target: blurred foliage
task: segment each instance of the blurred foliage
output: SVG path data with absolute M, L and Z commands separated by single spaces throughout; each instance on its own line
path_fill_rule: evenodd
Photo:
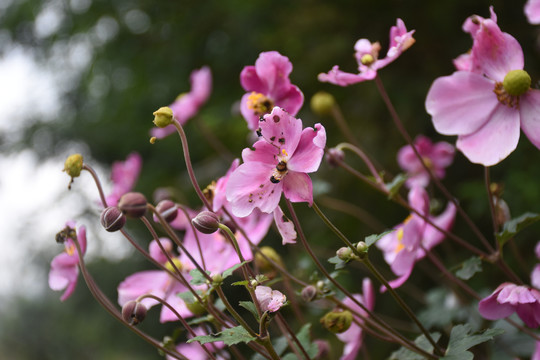
M 238 102 L 244 92 L 239 83 L 239 74 L 244 66 L 253 64 L 261 51 L 276 50 L 289 57 L 295 67 L 290 79 L 303 90 L 308 105 L 311 96 L 319 90 L 328 91 L 336 97 L 354 133 L 371 156 L 393 174 L 399 173 L 395 157 L 396 151 L 405 143 L 396 130 L 374 84 L 369 82 L 345 88 L 317 82 L 317 73 L 328 71 L 334 64 L 351 73 L 356 68 L 353 46 L 358 38 L 381 41 L 384 54 L 388 44 L 388 30 L 400 16 L 409 29 L 416 29 L 416 44 L 380 75 L 395 106 L 411 134 L 425 134 L 439 140 L 424 109 L 425 96 L 433 79 L 453 72 L 452 59 L 469 49 L 472 40 L 460 30 L 463 22 L 471 13 L 488 17 L 488 6 L 494 4 L 501 28 L 516 37 L 524 47 L 526 68 L 534 79 L 540 79 L 539 55 L 539 29 L 526 23 L 521 3 L 507 0 L 481 1 L 456 0 L 448 1 L 408 0 L 355 1 L 345 0 L 204 1 L 96 0 L 15 0 L 8 3 L 0 13 L 0 56 L 16 47 L 30 49 L 45 69 L 64 73 L 62 107 L 57 120 L 47 123 L 34 118 L 16 143 L 0 133 L 0 149 L 6 152 L 32 148 L 43 158 L 63 153 L 72 142 L 86 142 L 90 157 L 104 164 L 122 159 L 133 150 L 140 152 L 144 159 L 143 172 L 136 188 L 150 196 L 157 185 L 176 187 L 178 199 L 197 207 L 197 203 L 185 171 L 178 139 L 174 135 L 151 146 L 148 142 L 153 110 L 172 102 L 178 94 L 189 90 L 189 75 L 192 70 L 207 64 L 212 70 L 214 86 L 210 100 L 197 117 L 186 125 L 193 160 L 201 185 L 222 175 L 229 165 L 227 154 L 216 152 L 204 132 L 211 131 L 236 157 L 248 143 L 248 132 L 238 110 Z M 14 359 L 57 359 L 80 358 L 86 353 L 93 359 L 151 358 L 156 352 L 112 320 L 91 299 L 81 283 L 75 297 L 60 305 L 54 294 L 38 302 L 22 302 L 2 320 L 0 351 Z M 342 172 L 323 164 L 319 173 L 313 176 L 322 204 L 325 196 L 348 201 L 380 221 L 371 228 L 338 211 L 323 207 L 328 216 L 354 241 L 400 222 L 408 213 Z M 504 196 L 514 217 L 528 211 L 539 212 L 540 189 L 537 182 L 540 172 L 538 151 L 523 137 L 518 149 L 507 160 L 492 169 L 491 179 L 506 186 Z M 485 234 L 491 232 L 482 169 L 458 154 L 445 182 Z M 302 204 L 296 206 L 310 240 L 320 256 L 331 257 L 340 245 L 309 208 Z M 110 296 L 115 299 L 115 287 L 123 277 L 109 277 L 110 273 L 127 275 L 142 265 L 95 263 L 91 269 Z M 265 242 L 278 247 L 289 265 L 307 278 L 313 271 L 312 264 L 303 257 L 299 245 L 280 248 L 277 236 L 273 235 Z M 329 146 L 335 146 L 343 138 L 330 118 L 319 118 L 305 106 L 299 114 L 306 125 L 321 121 L 327 128 Z M 434 251 L 444 253 L 449 264 L 458 264 L 471 256 L 447 242 Z M 440 284 L 441 275 L 415 270 L 413 282 L 425 288 Z M 531 249 L 538 237 L 528 229 L 517 241 L 517 247 L 530 249 L 522 253 L 526 261 L 533 261 Z M 421 303 L 414 285 L 406 284 L 402 292 L 415 308 Z M 360 291 L 359 277 L 341 276 L 341 280 L 354 291 Z M 458 219 L 456 232 L 467 239 L 472 238 L 470 230 Z M 480 282 L 476 275 L 470 282 L 476 287 L 493 288 L 497 283 Z M 392 276 L 378 253 L 372 256 L 386 275 Z M 387 297 L 380 296 L 377 307 L 388 308 L 393 306 Z M 518 275 L 528 278 L 528 268 L 517 268 Z M 509 256 L 509 264 L 522 263 L 521 258 Z M 313 330 L 317 336 L 327 336 L 316 324 Z M 362 267 L 353 265 L 351 271 L 366 274 Z M 367 346 L 371 349 L 380 342 L 368 339 Z M 351 157 L 350 163 L 361 168 L 361 163 Z M 396 309 L 390 316 L 402 316 Z M 310 312 L 318 317 L 318 308 Z

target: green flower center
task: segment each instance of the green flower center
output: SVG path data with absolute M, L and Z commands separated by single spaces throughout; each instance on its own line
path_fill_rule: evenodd
M 523 94 L 529 90 L 531 83 L 531 79 L 529 75 L 526 71 L 522 70 L 511 70 L 505 77 L 503 81 L 503 87 L 506 92 L 507 93 L 512 96 L 519 96 Z

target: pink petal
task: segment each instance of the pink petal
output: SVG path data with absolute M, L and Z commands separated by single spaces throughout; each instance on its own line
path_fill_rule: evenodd
M 295 230 L 294 225 L 284 214 L 281 208 L 277 206 L 273 213 L 275 223 L 282 238 L 282 243 L 283 245 L 291 243 L 296 243 L 297 234 Z
M 459 136 L 457 141 L 456 146 L 471 162 L 489 166 L 495 165 L 507 157 L 517 146 L 520 134 L 520 129 L 519 112 L 500 103 L 482 128 L 474 133 L 466 136 Z
M 255 63 L 255 66 L 257 74 L 262 81 L 266 83 L 269 96 L 274 99 L 280 98 L 280 94 L 288 91 L 290 84 L 289 76 L 292 71 L 292 64 L 288 58 L 275 51 L 261 53 Z
M 247 93 L 242 96 L 242 98 L 240 104 L 240 111 L 243 117 L 246 121 L 249 129 L 253 131 L 257 130 L 259 126 L 259 117 L 255 114 L 254 110 L 249 108 L 248 105 L 248 100 L 251 95 L 251 93 Z
M 289 171 L 283 180 L 282 179 L 284 196 L 292 202 L 308 202 L 311 207 L 313 200 L 312 181 L 308 175 L 304 173 Z
M 248 216 L 243 218 L 237 218 L 236 220 L 241 228 L 245 231 L 249 239 L 252 243 L 257 244 L 262 240 L 267 233 L 269 228 L 272 224 L 273 218 L 270 214 L 264 213 L 257 209 L 253 209 L 255 210 Z M 237 231 L 237 239 L 241 247 L 242 242 L 247 242 L 242 233 Z
M 279 107 L 274 107 L 271 113 L 264 115 L 264 121 L 260 121 L 259 124 L 262 136 L 265 140 L 279 149 L 279 153 L 280 155 L 284 154 L 286 157 L 293 156 L 302 135 L 302 121 L 294 117 Z
M 528 92 L 520 97 L 519 110 L 521 122 L 521 127 L 526 136 L 536 147 L 540 149 L 540 90 L 530 88 Z
M 540 324 L 538 317 L 540 313 L 540 305 L 537 302 L 533 303 L 519 304 L 516 308 L 516 313 L 520 318 L 528 327 L 533 328 L 537 328 Z
M 435 225 L 444 230 L 449 231 L 453 225 L 455 219 L 456 211 L 456 206 L 452 203 L 448 203 L 445 211 L 435 218 L 431 217 L 431 219 Z M 422 243 L 424 248 L 428 250 L 439 244 L 443 240 L 445 236 L 442 232 L 438 230 L 434 227 L 428 224 L 425 229 Z
M 171 280 L 169 275 L 165 271 L 155 270 L 149 270 L 135 273 L 129 276 L 118 285 L 118 302 L 121 307 L 127 302 L 131 300 L 134 300 L 141 295 L 150 294 L 163 298 Z M 141 302 L 149 308 L 157 304 L 157 300 L 145 299 Z
M 267 165 L 268 168 L 273 168 L 277 165 L 278 161 L 276 158 L 279 154 L 280 156 L 279 148 L 269 143 L 264 139 L 257 141 L 253 146 L 254 149 L 245 148 L 242 152 L 242 158 L 245 163 L 251 162 L 255 162 Z
M 409 192 L 408 197 L 408 201 L 410 206 L 421 214 L 429 214 L 429 198 L 426 190 L 422 187 L 413 187 Z
M 268 92 L 268 88 L 267 84 L 260 79 L 256 71 L 255 66 L 245 66 L 242 71 L 240 75 L 240 81 L 242 86 L 245 90 L 250 92 L 253 91 L 265 94 L 269 93 Z
M 168 125 L 167 127 L 161 128 L 155 127 L 151 128 L 150 133 L 151 136 L 160 139 L 164 138 L 172 134 L 172 133 L 176 132 L 176 128 L 172 125 Z M 109 201 L 108 204 L 110 205 Z
M 324 154 L 324 149 L 326 142 L 326 134 L 325 129 L 321 124 L 317 124 L 312 128 L 305 128 L 302 132 L 301 137 L 295 152 L 287 163 L 287 167 L 289 170 L 308 173 L 316 171 L 319 167 L 321 161 Z
M 149 245 L 149 253 L 152 258 L 162 264 L 168 263 L 168 259 L 161 249 L 156 240 L 152 240 Z M 168 254 L 171 255 L 173 247 L 173 244 L 171 240 L 167 238 L 159 238 L 161 245 Z
M 226 175 L 218 179 L 214 190 L 214 194 L 213 203 L 212 202 L 214 212 L 218 211 L 223 207 L 227 208 L 228 203 L 226 199 L 226 186 L 228 182 L 229 178 L 232 173 L 239 165 L 240 161 L 239 159 L 235 159 L 232 163 L 227 172 Z
M 435 80 L 428 93 L 425 106 L 428 113 L 433 117 L 432 120 L 435 128 L 439 133 L 447 135 L 467 135 L 473 133 L 486 123 L 490 115 L 499 103 L 496 96 L 493 92 L 495 84 L 490 80 L 478 74 L 463 71 L 459 71 L 449 76 L 441 77 Z
M 328 82 L 337 85 L 342 86 L 346 86 L 354 84 L 368 80 L 372 80 L 376 76 L 376 72 L 372 72 L 368 74 L 354 74 L 341 71 L 336 64 L 328 73 L 320 73 L 318 76 L 318 80 L 322 82 Z
M 538 0 L 528 0 L 526 4 L 525 3 L 524 11 L 526 16 L 528 20 L 531 24 L 540 24 L 540 1 Z M 540 359 L 540 354 L 539 357 Z
M 171 286 L 165 299 L 164 300 L 168 303 L 184 318 L 190 317 L 194 315 L 188 308 L 185 302 L 177 295 L 188 290 L 186 286 L 174 280 L 174 285 Z M 160 315 L 160 322 L 162 323 L 170 321 L 179 321 L 178 317 L 167 306 L 163 306 Z
M 510 316 L 514 312 L 515 308 L 513 305 L 507 304 L 501 304 L 497 301 L 497 297 L 501 289 L 509 283 L 506 283 L 501 285 L 496 289 L 494 293 L 479 302 L 479 311 L 480 315 L 486 319 L 491 320 L 495 320 L 504 318 Z
M 291 115 L 295 116 L 301 108 L 303 104 L 304 100 L 304 95 L 298 87 L 294 85 L 290 85 L 288 90 L 282 92 L 278 94 L 278 98 L 274 99 L 276 104 L 280 107 L 286 110 Z
M 212 88 L 212 80 L 211 71 L 209 67 L 205 66 L 198 70 L 194 70 L 190 75 L 191 89 L 190 93 L 194 96 L 194 102 L 199 106 L 206 102 L 210 96 Z

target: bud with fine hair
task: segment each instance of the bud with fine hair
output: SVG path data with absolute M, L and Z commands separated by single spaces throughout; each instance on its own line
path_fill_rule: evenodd
M 143 321 L 146 317 L 147 309 L 143 304 L 134 300 L 131 300 L 124 304 L 122 308 L 122 317 L 128 324 L 133 326 L 137 325 Z
M 325 158 L 328 164 L 332 167 L 338 167 L 340 163 L 342 163 L 345 157 L 345 156 L 344 152 L 340 149 L 336 148 L 330 148 L 326 153 Z
M 282 261 L 280 256 L 272 247 L 266 246 L 260 247 L 260 252 L 255 253 L 255 264 L 261 271 L 266 272 L 273 270 L 274 266 L 270 261 L 265 258 L 267 258 L 271 260 L 279 265 L 282 265 Z
M 347 310 L 337 309 L 330 312 L 323 316 L 320 321 L 323 326 L 328 330 L 334 333 L 342 333 L 349 329 L 351 325 L 353 320 L 353 316 L 351 312 Z
M 310 105 L 313 112 L 319 115 L 327 115 L 331 113 L 335 105 L 335 100 L 333 96 L 329 93 L 322 91 L 315 93 L 311 99 Z
M 173 123 L 173 112 L 171 108 L 167 107 L 161 107 L 153 113 L 154 117 L 153 121 L 156 126 L 160 128 L 163 128 Z
M 147 206 L 147 202 L 146 198 L 143 194 L 136 192 L 130 192 L 123 195 L 120 199 L 118 203 L 118 208 L 127 216 L 133 218 L 138 218 L 143 216 L 146 212 Z
M 301 294 L 302 299 L 306 302 L 310 302 L 314 300 L 316 297 L 318 293 L 318 291 L 316 287 L 312 285 L 308 285 L 302 289 Z
M 79 177 L 83 167 L 83 158 L 81 154 L 72 154 L 67 158 L 65 162 L 63 171 L 64 171 L 72 178 Z
M 219 229 L 220 222 L 218 217 L 215 213 L 208 211 L 201 211 L 196 217 L 192 219 L 192 223 L 195 228 L 202 233 L 207 234 L 211 234 L 215 232 Z
M 178 212 L 178 208 L 177 205 L 172 201 L 167 199 L 159 202 L 156 207 L 156 211 L 168 222 L 172 222 L 177 216 Z
M 109 232 L 114 232 L 122 229 L 126 222 L 126 217 L 119 208 L 115 207 L 108 207 L 102 211 L 100 219 L 102 226 Z

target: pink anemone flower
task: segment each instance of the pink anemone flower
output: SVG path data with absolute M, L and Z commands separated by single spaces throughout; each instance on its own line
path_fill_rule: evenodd
M 524 62 L 522 49 L 516 39 L 501 30 L 493 19 L 483 19 L 473 36 L 474 40 L 470 71 L 458 71 L 451 75 L 436 79 L 430 89 L 426 99 L 426 110 L 431 116 L 435 128 L 440 134 L 458 136 L 456 147 L 472 162 L 488 166 L 495 165 L 507 157 L 517 146 L 520 135 L 520 127 L 535 147 L 540 148 L 540 91 L 530 88 L 531 79 L 523 69 Z
M 80 259 L 73 239 L 69 237 L 64 240 L 65 251 L 52 259 L 48 282 L 51 289 L 57 291 L 65 290 L 60 300 L 64 301 L 70 297 L 74 291 L 77 283 L 79 271 L 78 267 Z M 87 245 L 86 234 L 86 230 L 85 226 L 80 226 L 76 234 L 77 241 L 79 242 L 83 256 L 85 254 Z M 75 231 L 75 222 L 69 221 L 63 231 L 68 231 L 68 235 L 71 231 Z
M 262 311 L 277 312 L 286 302 L 286 296 L 277 290 L 273 290 L 269 287 L 260 285 L 255 288 L 255 295 L 260 305 Z
M 531 24 L 540 24 L 540 1 L 538 0 L 528 0 L 524 7 L 524 11 L 526 16 L 528 20 Z
M 116 206 L 121 196 L 133 189 L 138 178 L 142 167 L 142 158 L 137 152 L 133 152 L 129 154 L 124 162 L 118 161 L 113 163 L 112 167 L 111 178 L 113 184 L 113 188 L 110 194 L 106 197 L 107 205 L 110 206 Z
M 405 220 L 405 221 L 397 226 L 394 231 L 384 236 L 376 242 L 376 246 L 383 251 L 384 258 L 398 278 L 389 282 L 391 288 L 396 288 L 402 285 L 409 277 L 412 272 L 415 263 L 427 255 L 424 251 L 428 251 L 437 245 L 444 239 L 445 235 L 434 227 L 428 224 L 425 220 L 415 213 L 411 213 Z M 427 217 L 436 225 L 440 228 L 447 231 L 452 227 L 456 212 L 455 206 L 450 202 L 442 214 L 435 216 L 429 215 L 429 199 L 425 189 L 417 186 L 412 188 L 409 193 L 409 205 L 421 214 Z
M 247 123 L 249 129 L 255 131 L 258 127 L 260 117 L 271 112 L 275 105 L 284 109 L 290 114 L 295 116 L 303 105 L 304 98 L 303 94 L 297 86 L 291 84 L 289 77 L 293 67 L 288 58 L 275 51 L 261 53 L 256 61 L 254 66 L 247 66 L 241 71 L 240 80 L 243 89 L 249 92 L 242 97 L 240 106 L 241 112 Z
M 430 168 L 433 174 L 438 178 L 443 178 L 445 175 L 445 168 L 451 165 L 454 157 L 454 146 L 446 142 L 439 142 L 435 144 L 427 137 L 419 135 L 415 140 L 413 144 L 426 165 Z M 398 163 L 401 168 L 407 172 L 408 178 L 405 184 L 410 188 L 417 186 L 425 187 L 429 184 L 430 176 L 414 152 L 412 146 L 406 145 L 399 150 L 397 156 Z
M 366 39 L 361 39 L 357 41 L 354 47 L 355 51 L 355 57 L 357 61 L 359 73 L 354 74 L 341 71 L 337 65 L 332 68 L 328 73 L 321 73 L 318 77 L 319 81 L 332 83 L 341 86 L 346 86 L 375 78 L 378 70 L 386 66 L 395 60 L 406 50 L 415 43 L 415 39 L 413 38 L 414 30 L 408 32 L 403 21 L 398 18 L 396 22 L 396 26 L 392 26 L 390 30 L 390 44 L 385 58 L 379 59 L 379 54 L 381 47 L 379 42 L 372 43 Z
M 169 105 L 176 120 L 182 125 L 197 114 L 202 106 L 209 98 L 212 88 L 212 80 L 210 68 L 205 66 L 200 69 L 193 71 L 190 76 L 191 88 L 190 92 L 179 95 L 175 101 Z M 175 132 L 175 128 L 172 124 L 163 128 L 155 127 L 151 129 L 151 135 L 159 139 L 163 138 Z
M 286 198 L 293 202 L 307 202 L 311 205 L 313 200 L 312 183 L 308 173 L 316 171 L 322 159 L 326 142 L 326 135 L 324 127 L 320 124 L 316 124 L 313 128 L 302 129 L 302 121 L 291 116 L 283 109 L 275 107 L 270 114 L 264 116 L 259 123 L 260 127 L 258 133 L 261 139 L 253 145 L 254 150 L 246 148 L 242 153 L 243 163 L 231 174 L 226 190 L 227 200 L 231 202 L 232 211 L 235 216 L 242 217 L 248 216 L 255 208 L 259 208 L 262 212 L 271 213 L 277 208 L 282 192 Z

